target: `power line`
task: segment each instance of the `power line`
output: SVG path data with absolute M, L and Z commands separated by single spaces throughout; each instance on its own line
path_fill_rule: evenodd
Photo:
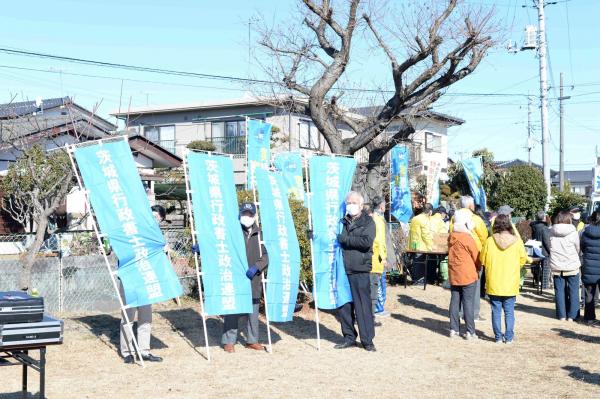
M 209 79 L 233 81 L 247 83 L 259 83 L 272 84 L 273 82 L 262 80 L 238 77 L 231 76 L 210 74 L 158 68 L 132 65 L 93 60 L 36 52 L 6 48 L 2 47 L 0 51 L 8 54 L 33 57 L 57 60 L 74 63 L 90 65 L 111 68 L 130 70 L 134 71 L 155 73 L 160 74 L 200 78 Z
M 280 83 L 272 81 L 237 77 L 236 76 L 218 75 L 186 71 L 166 69 L 109 62 L 85 59 L 51 54 L 1 47 L 0 52 L 13 55 L 41 58 L 102 67 L 128 70 L 138 72 L 145 72 L 158 74 L 207 79 L 221 80 L 238 83 L 252 83 L 267 84 L 271 85 Z M 446 96 L 516 96 L 527 97 L 527 94 L 519 93 L 445 93 Z M 395 90 L 366 89 L 360 88 L 346 88 L 338 87 L 337 90 L 348 91 L 379 93 L 395 93 Z M 24 67 L 12 67 L 18 69 L 18 68 L 25 69 Z M 88 75 L 91 77 L 99 77 L 94 75 Z M 64 71 L 63 74 L 68 74 Z M 84 77 L 84 74 L 79 75 Z M 5 65 L 6 68 L 10 67 Z
M 220 90 L 243 91 L 246 89 L 221 87 L 181 83 L 139 79 L 123 78 L 119 77 L 102 75 L 86 74 L 53 70 L 41 69 L 8 65 L 0 65 L 0 68 L 46 73 L 58 74 L 81 77 L 94 78 L 141 83 L 149 83 L 173 86 L 178 86 L 194 88 L 200 88 Z

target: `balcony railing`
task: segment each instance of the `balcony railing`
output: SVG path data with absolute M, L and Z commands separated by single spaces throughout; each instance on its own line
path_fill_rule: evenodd
M 231 137 L 213 137 L 209 141 L 215 145 L 215 151 L 222 153 L 236 155 L 244 155 L 246 152 L 246 136 L 233 136 Z

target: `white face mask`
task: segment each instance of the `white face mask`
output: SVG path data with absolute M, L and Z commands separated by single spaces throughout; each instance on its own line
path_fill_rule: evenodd
M 347 204 L 346 207 L 346 213 L 351 216 L 356 216 L 360 212 L 360 208 L 358 204 Z
M 573 213 L 572 216 L 574 220 L 580 220 L 581 216 L 581 215 L 578 211 L 577 213 Z
M 253 217 L 244 215 L 240 217 L 240 223 L 247 228 L 251 227 L 254 223 L 255 222 L 255 218 Z

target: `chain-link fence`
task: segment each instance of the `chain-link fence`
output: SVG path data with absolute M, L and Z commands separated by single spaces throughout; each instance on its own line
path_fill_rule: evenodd
M 96 312 L 106 312 L 118 309 L 118 300 L 107 268 L 105 259 L 100 252 L 95 235 L 92 231 L 78 231 L 76 232 L 64 232 L 51 235 L 45 240 L 33 266 L 31 287 L 36 289 L 44 298 L 47 311 L 51 313 Z M 18 290 L 21 271 L 20 257 L 33 241 L 33 234 L 13 234 L 9 235 L 0 235 L 0 291 Z M 164 229 L 163 233 L 169 247 L 169 254 L 175 271 L 180 278 L 185 292 L 189 293 L 194 288 L 196 275 L 191 256 L 191 237 L 188 230 L 180 229 Z M 116 269 L 117 260 L 112 252 L 108 257 L 110 268 Z

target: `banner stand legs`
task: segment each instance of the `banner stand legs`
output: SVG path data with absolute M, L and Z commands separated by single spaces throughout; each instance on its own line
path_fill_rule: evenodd
M 312 272 L 313 276 L 313 286 L 312 293 L 315 306 L 315 319 L 317 339 L 317 349 L 320 353 L 321 348 L 320 329 L 320 324 L 316 285 L 316 276 L 314 263 L 314 258 L 313 237 L 310 237 L 311 265 Z M 313 232 L 312 231 L 312 223 L 311 202 L 312 194 L 310 191 L 310 181 L 308 165 L 308 161 L 305 157 L 303 160 L 306 178 L 306 190 L 308 206 L 308 217 L 309 231 Z
M 91 211 L 92 217 L 92 226 L 98 242 L 99 249 L 104 258 L 106 266 L 112 281 L 115 292 L 119 301 L 121 312 L 133 344 L 135 352 L 137 355 L 141 366 L 145 368 L 145 364 L 138 343 L 137 339 L 133 331 L 133 325 L 128 316 L 123 298 L 121 298 L 120 291 L 115 276 L 116 272 L 112 271 L 106 252 L 102 243 L 101 237 L 95 216 L 93 216 L 93 209 L 89 200 L 88 194 L 84 187 L 72 153 L 75 146 L 66 145 L 66 149 L 71 162 L 72 167 L 77 180 L 78 186 L 84 195 L 87 205 Z M 128 339 L 127 344 L 131 351 L 130 345 Z M 127 136 L 123 136 L 126 141 Z
M 265 306 L 265 313 L 267 329 L 268 345 L 268 353 L 272 355 L 272 342 L 270 326 L 270 322 L 268 314 L 268 309 L 266 287 L 266 282 L 268 282 L 269 281 L 265 279 L 264 272 L 263 273 L 262 271 L 261 276 Z
M 202 319 L 206 351 L 207 357 L 207 361 L 210 362 L 211 358 L 209 346 L 208 335 L 206 321 L 206 316 L 204 308 L 203 294 L 201 276 L 199 268 L 198 253 L 193 254 L 196 272 L 196 277 L 198 289 L 200 306 L 200 312 Z M 184 155 L 183 160 L 184 177 L 186 189 L 187 204 L 190 227 L 192 239 L 192 245 L 196 246 L 196 235 L 192 208 L 191 191 L 189 185 L 187 166 L 187 151 Z
M 270 327 L 270 322 L 268 312 L 268 305 L 266 288 L 266 284 L 267 280 L 265 279 L 264 272 L 261 272 L 261 281 L 263 290 L 263 294 L 265 306 L 265 316 L 267 328 L 268 346 L 268 353 L 272 355 L 272 341 Z M 253 201 L 258 210 L 258 204 L 256 196 L 256 189 L 252 180 Z M 262 257 L 262 244 L 263 246 L 262 236 L 259 231 L 258 239 L 259 243 L 259 256 Z M 257 212 L 256 219 L 257 227 L 258 225 L 260 229 L 260 214 L 261 213 Z

